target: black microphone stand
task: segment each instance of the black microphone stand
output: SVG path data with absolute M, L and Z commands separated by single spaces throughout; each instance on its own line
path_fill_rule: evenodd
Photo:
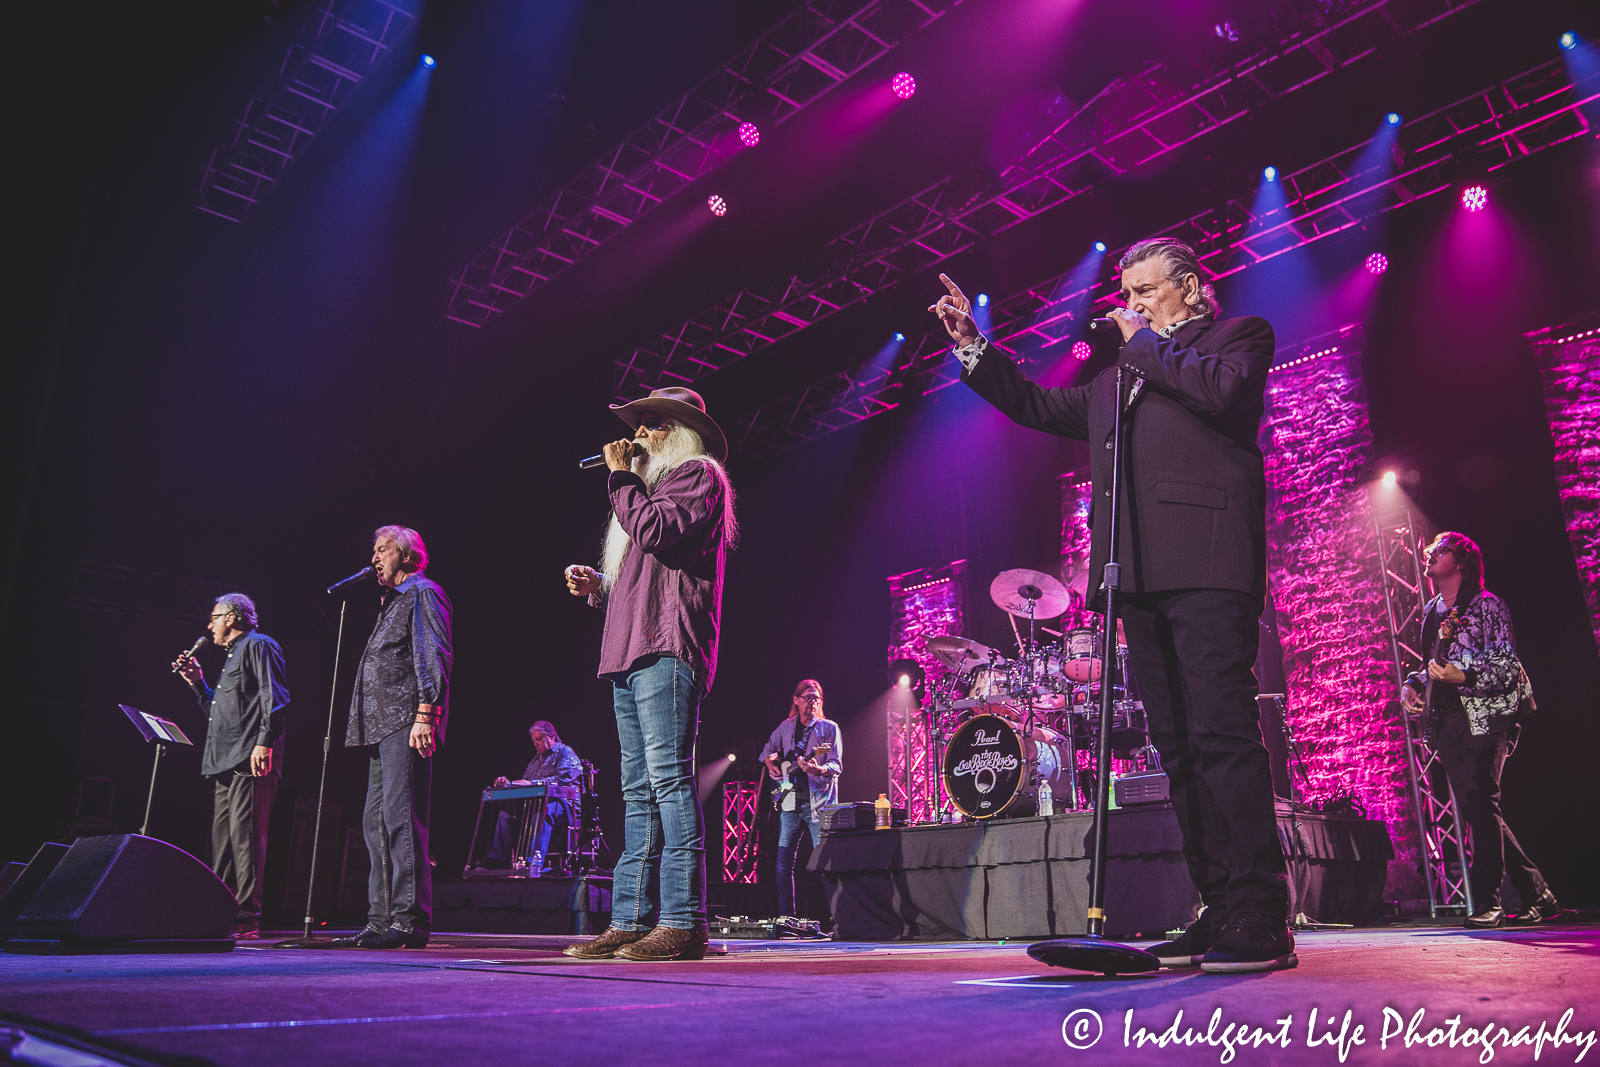
M 1112 720 L 1114 705 L 1114 676 L 1103 669 L 1096 754 L 1096 801 L 1094 809 L 1090 904 L 1087 910 L 1087 932 L 1084 938 L 1063 938 L 1034 943 L 1028 949 L 1029 956 L 1048 965 L 1112 975 L 1157 971 L 1161 961 L 1150 952 L 1106 940 L 1103 933 L 1105 921 L 1104 898 L 1108 844 Z M 1110 540 L 1103 576 L 1104 606 L 1101 663 L 1114 664 L 1117 652 L 1116 637 L 1120 593 L 1119 531 L 1124 415 L 1128 402 L 1123 393 L 1124 371 L 1119 361 L 1116 370 L 1116 396 L 1113 423 L 1112 467 L 1108 521 Z
M 302 937 L 275 943 L 275 948 L 333 948 L 332 941 L 313 937 L 313 897 L 319 854 L 326 785 L 332 745 L 342 644 L 348 605 L 348 594 L 341 599 L 332 682 L 330 688 L 330 702 L 327 730 L 324 740 L 322 764 L 317 799 Z

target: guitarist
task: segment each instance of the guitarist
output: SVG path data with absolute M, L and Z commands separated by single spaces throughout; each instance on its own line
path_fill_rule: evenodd
M 770 776 L 780 783 L 777 793 L 780 823 L 777 857 L 777 874 L 780 918 L 795 915 L 795 862 L 801 841 L 801 825 L 808 826 L 813 847 L 820 843 L 819 809 L 837 803 L 837 780 L 842 768 L 842 738 L 836 723 L 823 716 L 823 690 L 819 681 L 805 678 L 796 687 L 787 719 L 773 731 L 760 756 Z
M 1539 870 L 1523 851 L 1501 813 L 1500 786 L 1504 763 L 1517 745 L 1521 717 L 1533 709 L 1531 686 L 1517 656 L 1510 614 L 1503 601 L 1483 587 L 1483 561 L 1480 548 L 1462 533 L 1440 533 L 1426 550 L 1427 574 L 1438 594 L 1428 605 L 1423 621 L 1423 646 L 1433 650 L 1426 670 L 1411 674 L 1401 692 L 1406 709 L 1427 716 L 1428 737 L 1444 765 L 1473 842 L 1469 876 L 1476 913 L 1465 920 L 1466 928 L 1494 928 L 1507 923 L 1499 892 L 1506 872 L 1527 906 L 1511 923 L 1521 925 L 1558 918 L 1561 909 Z

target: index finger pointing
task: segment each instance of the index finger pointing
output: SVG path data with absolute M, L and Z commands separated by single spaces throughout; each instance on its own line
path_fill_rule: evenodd
M 964 303 L 966 299 L 961 289 L 946 275 L 941 273 L 938 278 L 946 287 L 951 295 Z

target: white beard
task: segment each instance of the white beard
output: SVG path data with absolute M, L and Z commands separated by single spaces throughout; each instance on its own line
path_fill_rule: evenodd
M 697 433 L 679 424 L 673 428 L 664 442 L 652 450 L 650 446 L 641 442 L 646 452 L 632 460 L 631 468 L 645 483 L 647 489 L 653 490 L 668 473 L 685 462 L 698 460 L 712 464 L 724 480 L 726 505 L 725 536 L 731 544 L 736 529 L 734 525 L 732 488 L 718 463 L 705 453 L 703 441 Z M 604 587 L 607 593 L 620 572 L 632 540 L 613 513 L 609 517 L 603 542 L 600 566 Z

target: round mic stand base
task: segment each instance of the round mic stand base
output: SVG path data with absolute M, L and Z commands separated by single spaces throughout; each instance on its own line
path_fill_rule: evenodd
M 1029 957 L 1047 965 L 1104 974 L 1110 976 L 1153 972 L 1160 968 L 1160 960 L 1149 952 L 1094 936 L 1073 938 L 1060 938 L 1031 944 L 1027 950 Z

